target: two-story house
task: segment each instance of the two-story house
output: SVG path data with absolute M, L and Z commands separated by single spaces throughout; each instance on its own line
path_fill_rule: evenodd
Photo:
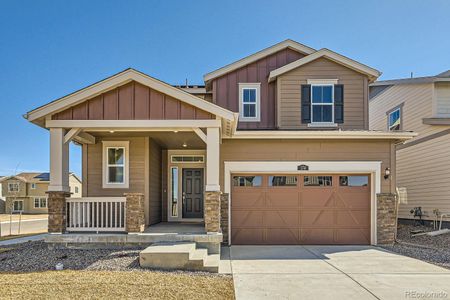
M 46 193 L 50 182 L 49 177 L 49 173 L 41 173 L 25 172 L 12 176 L 4 177 L 0 179 L 1 188 L 6 201 L 5 210 L 6 213 L 15 212 L 20 212 L 33 214 L 46 213 L 48 212 L 48 202 Z M 69 186 L 72 193 L 71 197 L 81 197 L 82 191 L 82 183 L 75 174 L 71 173 L 69 175 Z
M 374 244 L 392 239 L 392 195 L 395 191 L 395 145 L 411 138 L 414 134 L 403 132 L 369 131 L 369 85 L 381 75 L 379 71 L 328 49 L 317 50 L 291 40 L 286 40 L 204 75 L 205 86 L 187 87 L 173 86 L 136 70 L 128 69 L 31 111 L 25 116 L 29 121 L 50 131 L 50 176 L 49 197 L 50 211 L 49 232 L 110 231 L 143 232 L 162 222 L 181 224 L 185 222 L 202 224 L 205 237 L 209 241 L 216 235 L 231 244 Z M 69 143 L 73 140 L 82 145 L 83 196 L 81 200 L 67 198 L 65 193 L 69 191 L 68 170 Z M 181 237 L 187 241 L 193 235 Z
M 397 185 L 401 189 L 405 203 L 401 203 L 399 209 L 399 217 L 405 219 L 411 219 L 415 216 L 410 212 L 416 207 L 421 207 L 426 219 L 430 220 L 434 219 L 433 211 L 437 209 L 442 213 L 450 213 L 450 157 L 449 153 L 450 143 L 450 70 L 434 76 L 378 81 L 370 84 L 370 99 L 369 103 L 370 119 L 370 129 L 377 130 L 388 130 L 392 132 L 407 130 L 416 132 L 418 136 L 404 144 L 397 146 Z

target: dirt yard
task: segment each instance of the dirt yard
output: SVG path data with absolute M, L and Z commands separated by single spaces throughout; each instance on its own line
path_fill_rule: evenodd
M 210 275 L 190 273 L 149 271 L 145 272 L 133 271 L 47 271 L 43 272 L 19 273 L 0 273 L 0 299 L 129 299 L 234 299 L 234 292 L 232 278 L 228 276 Z

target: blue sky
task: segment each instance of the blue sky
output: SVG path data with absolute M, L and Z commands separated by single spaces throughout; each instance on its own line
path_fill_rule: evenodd
M 186 78 L 193 84 L 201 84 L 203 74 L 290 37 L 316 49 L 326 47 L 383 71 L 382 79 L 408 77 L 411 71 L 416 76 L 434 75 L 450 68 L 450 0 L 368 1 L 149 1 L 40 1 L 0 0 L 0 126 L 3 130 L 0 146 L 0 175 L 8 175 L 18 171 L 47 171 L 49 158 L 49 136 L 47 131 L 29 123 L 21 115 L 38 106 L 102 79 L 128 67 L 132 67 L 172 84 L 183 84 Z M 71 170 L 81 174 L 79 147 L 71 146 Z

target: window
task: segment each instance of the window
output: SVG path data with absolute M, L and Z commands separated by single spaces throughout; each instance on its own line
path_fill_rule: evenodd
M 240 121 L 260 121 L 260 83 L 239 83 L 239 100 L 240 106 L 239 110 L 240 114 Z
M 34 200 L 34 208 L 47 208 L 47 198 L 43 197 L 35 197 Z
M 171 162 L 174 163 L 200 163 L 204 162 L 204 156 L 202 155 L 172 155 L 171 158 Z
M 179 191 L 178 178 L 178 167 L 172 167 L 171 170 L 171 213 L 172 217 L 177 217 L 178 215 L 178 195 Z
M 74 187 L 75 193 L 79 193 L 79 187 L 75 187 L 75 189 Z
M 8 183 L 8 191 L 11 192 L 19 192 L 19 183 Z
M 128 188 L 129 186 L 129 142 L 105 141 L 103 143 L 103 188 Z
M 269 176 L 269 186 L 297 186 L 297 176 Z
M 23 201 L 24 200 L 15 200 L 13 203 L 13 211 L 23 211 L 23 206 L 24 208 Z
M 312 123 L 334 123 L 334 85 L 330 84 L 328 85 L 324 85 L 313 84 L 311 87 L 311 109 Z
M 305 176 L 304 179 L 304 185 L 307 186 L 332 186 L 332 176 Z
M 393 110 L 388 113 L 388 129 L 391 131 L 396 131 L 401 129 L 401 108 L 399 107 Z
M 356 187 L 367 186 L 368 186 L 368 176 L 340 176 L 339 178 L 340 186 Z
M 233 179 L 233 184 L 234 186 L 247 187 L 257 187 L 261 186 L 262 181 L 262 177 L 260 176 L 234 176 Z
M 36 184 L 34 183 L 31 184 L 31 189 L 36 189 Z

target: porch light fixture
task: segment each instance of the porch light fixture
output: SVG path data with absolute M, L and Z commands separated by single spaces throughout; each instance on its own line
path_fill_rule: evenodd
M 110 130 L 109 133 L 114 133 L 114 130 Z
M 186 148 L 188 146 L 186 145 L 188 144 L 184 143 L 183 142 L 182 147 Z
M 172 132 L 177 133 L 178 133 L 178 130 L 176 130 Z
M 384 179 L 386 179 L 386 180 L 390 177 L 391 173 L 391 172 L 390 168 L 386 168 L 385 170 Z

